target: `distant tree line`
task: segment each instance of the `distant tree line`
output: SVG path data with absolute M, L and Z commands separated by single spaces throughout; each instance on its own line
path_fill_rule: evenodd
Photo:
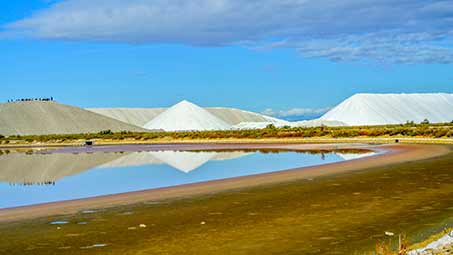
M 25 98 L 15 99 L 11 99 L 7 101 L 8 103 L 15 102 L 21 102 L 38 101 L 54 101 L 54 98 L 52 97 L 48 98 Z

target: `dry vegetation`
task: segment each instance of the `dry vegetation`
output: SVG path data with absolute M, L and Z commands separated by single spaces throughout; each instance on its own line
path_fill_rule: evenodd
M 270 124 L 266 129 L 252 130 L 205 131 L 181 132 L 114 132 L 107 130 L 92 134 L 51 135 L 11 136 L 7 137 L 0 135 L 0 143 L 5 144 L 23 142 L 29 143 L 36 142 L 67 142 L 81 140 L 100 139 L 121 141 L 124 140 L 147 141 L 158 140 L 194 140 L 217 139 L 266 139 L 273 138 L 277 139 L 286 138 L 453 138 L 453 123 L 431 124 L 427 123 L 421 124 L 408 123 L 401 125 L 371 126 L 343 127 L 287 127 L 277 128 Z
M 408 243 L 409 243 L 405 235 L 400 235 L 398 244 L 396 248 L 393 248 L 393 244 L 391 238 L 390 240 L 381 242 L 376 245 L 376 255 L 406 255 L 408 251 Z

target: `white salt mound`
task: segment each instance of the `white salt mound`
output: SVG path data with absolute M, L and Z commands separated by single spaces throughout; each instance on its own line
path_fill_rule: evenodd
M 231 128 L 231 126 L 206 110 L 194 104 L 187 101 L 182 101 L 163 112 L 146 124 L 145 123 L 144 128 L 153 130 L 160 129 L 167 131 L 192 131 L 215 130 L 227 130 Z
M 402 124 L 408 121 L 413 121 L 419 123 L 426 119 L 433 123 L 451 122 L 453 119 L 453 94 L 439 93 L 431 94 L 357 94 L 349 98 L 320 118 L 320 120 L 339 121 L 353 126 L 364 125 Z
M 284 120 L 282 120 L 264 115 L 252 112 L 239 109 L 218 107 L 214 107 L 212 108 L 204 108 L 208 111 L 217 117 L 221 119 L 227 123 L 231 125 L 236 125 L 242 122 L 267 122 L 276 123 Z

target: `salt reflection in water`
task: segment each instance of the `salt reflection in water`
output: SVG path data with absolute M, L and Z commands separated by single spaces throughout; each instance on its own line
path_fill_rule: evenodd
M 169 151 L 115 152 L 81 153 L 50 153 L 30 154 L 14 153 L 0 156 L 0 194 L 2 198 L 0 202 L 0 208 L 5 208 L 49 202 L 68 200 L 157 188 L 264 173 L 286 169 L 324 164 L 363 157 L 373 155 L 369 153 L 358 153 L 346 152 L 336 153 L 330 152 L 316 153 L 312 152 L 308 153 L 285 151 L 271 153 L 263 151 Z

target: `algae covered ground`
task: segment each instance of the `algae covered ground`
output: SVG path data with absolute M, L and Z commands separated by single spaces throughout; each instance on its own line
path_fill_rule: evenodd
M 103 210 L 87 210 L 74 215 L 53 217 L 12 223 L 1 223 L 0 228 L 0 250 L 6 254 L 194 254 L 372 254 L 377 243 L 391 239 L 396 246 L 398 233 L 406 234 L 410 243 L 419 242 L 444 229 L 453 226 L 453 152 L 445 156 L 416 162 L 385 166 L 332 176 L 237 190 L 176 200 L 155 201 Z M 393 237 L 385 236 L 386 232 L 396 233 Z

